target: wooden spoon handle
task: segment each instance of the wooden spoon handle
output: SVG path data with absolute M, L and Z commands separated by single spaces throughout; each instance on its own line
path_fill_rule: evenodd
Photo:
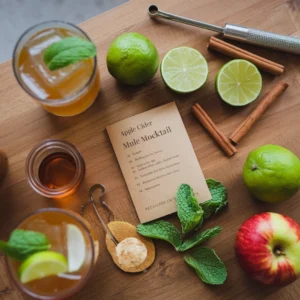
M 7 171 L 7 158 L 4 152 L 0 151 L 0 181 L 4 178 Z

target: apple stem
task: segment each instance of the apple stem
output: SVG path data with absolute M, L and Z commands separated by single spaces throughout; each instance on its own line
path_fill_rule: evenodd
M 283 253 L 280 249 L 276 249 L 275 252 L 276 257 L 277 256 L 281 256 L 284 255 L 284 251 Z
M 251 170 L 254 171 L 258 169 L 258 168 L 257 164 L 252 164 L 251 166 Z

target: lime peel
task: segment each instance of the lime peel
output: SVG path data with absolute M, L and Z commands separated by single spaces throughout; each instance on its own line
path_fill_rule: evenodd
M 108 71 L 115 79 L 121 83 L 129 85 L 138 85 L 143 84 L 150 80 L 156 74 L 159 64 L 159 56 L 155 46 L 147 37 L 135 32 L 128 32 L 119 36 L 113 41 L 108 50 L 106 59 Z
M 278 145 L 270 145 L 272 144 L 259 147 L 250 152 L 244 165 L 243 172 L 243 178 L 246 185 L 253 196 L 262 201 L 272 203 L 278 203 L 286 200 L 293 196 L 300 188 L 300 161 L 298 157 L 289 150 Z

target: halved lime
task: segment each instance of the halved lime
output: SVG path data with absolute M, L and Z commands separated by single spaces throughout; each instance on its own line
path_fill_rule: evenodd
M 256 99 L 260 93 L 262 88 L 262 78 L 260 73 L 256 66 L 250 62 L 245 60 L 237 59 L 229 62 L 222 67 L 219 71 L 216 78 L 216 89 L 220 97 L 227 103 L 233 106 L 242 106 L 246 105 L 250 103 Z
M 208 67 L 207 63 L 205 59 L 200 52 L 192 48 L 188 47 L 179 47 L 171 50 L 165 55 L 162 61 L 160 70 L 163 79 L 166 85 L 174 91 L 181 93 L 187 93 L 192 92 L 200 88 L 205 82 L 207 78 L 208 74 Z
M 25 283 L 24 284 L 37 279 L 41 279 L 48 276 L 55 275 L 59 273 L 64 273 L 68 271 L 68 263 L 66 257 L 60 253 L 51 251 L 41 251 L 43 252 L 38 252 L 28 257 L 21 265 L 19 269 L 19 274 L 21 283 Z
M 67 224 L 67 237 L 68 259 L 68 268 L 69 272 L 74 272 L 80 269 L 84 262 L 86 257 L 86 245 L 85 240 L 83 234 L 79 228 L 75 225 L 71 224 Z

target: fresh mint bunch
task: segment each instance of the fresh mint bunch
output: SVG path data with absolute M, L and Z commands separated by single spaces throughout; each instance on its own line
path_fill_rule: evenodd
M 52 71 L 62 68 L 75 63 L 79 61 L 85 60 L 96 56 L 96 49 L 95 45 L 91 42 L 85 39 L 78 37 L 68 37 L 61 40 L 50 45 L 44 52 L 44 61 L 48 68 Z
M 26 230 L 16 229 L 11 234 L 8 242 L 0 241 L 0 250 L 4 252 L 4 253 L 12 258 L 20 261 L 24 260 L 31 255 L 37 252 L 48 250 L 51 246 L 47 238 L 44 234 L 38 232 L 30 231 Z
M 220 182 L 208 178 L 207 183 L 212 196 L 212 199 L 205 202 L 199 205 L 197 200 L 194 196 L 192 188 L 186 184 L 182 184 L 178 189 L 176 197 L 178 214 L 181 224 L 183 236 L 178 230 L 174 225 L 167 221 L 159 220 L 152 222 L 138 225 L 137 228 L 138 233 L 146 237 L 164 240 L 172 244 L 176 250 L 181 252 L 189 250 L 211 239 L 221 232 L 222 228 L 218 226 L 203 231 L 190 238 L 183 239 L 184 234 L 200 228 L 205 220 L 214 214 L 218 212 L 227 205 L 227 199 L 226 188 Z M 226 268 L 224 264 L 212 249 L 205 247 L 197 247 L 189 254 L 184 256 L 185 261 L 194 268 L 200 279 L 204 282 L 210 284 L 221 284 L 226 280 L 227 274 Z

